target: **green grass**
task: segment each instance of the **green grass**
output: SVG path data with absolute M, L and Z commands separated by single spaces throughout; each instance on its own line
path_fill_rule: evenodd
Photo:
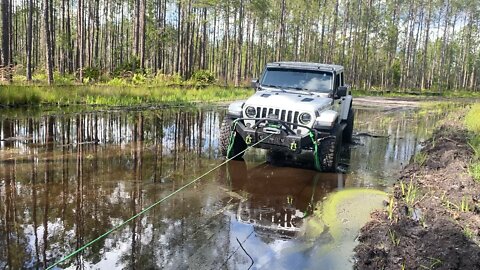
M 473 231 L 471 229 L 467 228 L 465 228 L 464 230 L 463 228 L 463 233 L 465 236 L 466 237 L 469 239 L 473 239 L 474 235 L 475 235 Z
M 420 265 L 420 268 L 425 269 L 435 269 L 439 266 L 442 265 L 442 261 L 436 258 L 429 257 L 427 258 L 431 260 L 430 265 L 426 266 L 424 265 Z
M 413 184 L 413 178 L 411 178 L 409 183 L 408 186 L 402 181 L 400 181 L 401 188 L 402 194 L 407 205 L 409 206 L 413 206 L 417 197 L 418 192 L 419 192 L 418 188 Z
M 441 94 L 445 97 L 464 98 L 480 98 L 480 92 L 462 90 L 460 91 L 447 91 Z
M 128 106 L 150 104 L 180 104 L 198 102 L 212 102 L 227 101 L 245 98 L 252 94 L 253 90 L 234 88 L 227 88 L 216 86 L 208 86 L 202 89 L 162 86 L 157 87 L 139 86 L 120 86 L 98 85 L 81 85 L 47 86 L 7 85 L 0 88 L 0 104 L 8 106 L 35 105 L 72 105 L 77 104 L 96 105 L 119 106 Z
M 428 101 L 428 100 L 420 102 L 420 107 L 425 111 L 431 111 L 446 112 L 451 111 L 457 109 L 463 103 L 455 102 L 451 102 L 453 101 L 446 99 L 448 100 L 432 101 Z
M 400 243 L 400 239 L 397 235 L 394 230 L 389 229 L 389 236 L 391 241 L 394 246 L 398 246 Z
M 425 152 L 418 152 L 414 157 L 414 162 L 421 166 L 423 166 L 425 163 L 428 157 L 427 153 Z
M 361 89 L 352 89 L 353 96 L 356 97 L 374 96 L 391 97 L 413 97 L 420 98 L 418 97 L 427 98 L 443 97 L 452 98 L 480 98 L 480 92 L 460 90 L 450 90 L 441 92 L 429 91 L 422 91 L 417 89 L 409 90 L 394 89 L 388 91 L 384 91 L 376 89 L 369 90 Z
M 388 217 L 389 220 L 392 220 L 393 218 L 394 202 L 394 197 L 392 196 L 391 195 L 387 209 Z
M 465 123 L 467 127 L 471 134 L 470 138 L 469 143 L 475 153 L 471 164 L 469 169 L 470 173 L 474 179 L 478 182 L 480 182 L 480 104 L 474 104 L 470 109 L 465 118 Z
M 47 78 L 45 74 L 40 72 L 33 75 L 32 82 L 28 82 L 23 75 L 14 75 L 13 83 L 0 86 L 0 107 L 4 106 L 11 107 L 26 105 L 77 105 L 132 106 L 158 104 L 185 104 L 199 102 L 204 103 L 224 101 L 247 98 L 253 93 L 253 89 L 215 86 L 216 81 L 210 71 L 195 71 L 191 78 L 186 80 L 177 74 L 172 75 L 144 73 L 122 72 L 114 76 L 110 74 L 101 76 L 93 71 L 86 73 L 82 83 L 73 75 L 64 75 L 54 72 L 54 79 L 55 83 L 52 87 L 47 84 Z
M 470 210 L 470 208 L 468 198 L 467 198 L 464 196 L 463 195 L 460 205 L 460 211 L 463 212 L 469 212 Z
M 472 163 L 470 166 L 469 171 L 473 178 L 478 182 L 480 182 L 480 162 L 477 161 L 477 162 Z
M 480 104 L 476 104 L 472 106 L 470 110 L 467 114 L 465 118 L 465 122 L 468 129 L 473 132 L 479 134 L 480 132 Z

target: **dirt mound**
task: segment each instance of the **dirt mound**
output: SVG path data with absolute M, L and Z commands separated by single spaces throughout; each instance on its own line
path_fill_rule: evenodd
M 480 183 L 474 181 L 468 173 L 468 166 L 473 154 L 471 148 L 467 142 L 467 133 L 453 123 L 444 125 L 435 132 L 432 138 L 426 144 L 415 163 L 410 164 L 403 170 L 399 181 L 394 187 L 394 195 L 387 207 L 387 211 L 377 211 L 372 214 L 373 220 L 362 228 L 359 238 L 360 243 L 356 248 L 356 269 L 480 269 L 480 206 L 479 202 L 480 192 Z

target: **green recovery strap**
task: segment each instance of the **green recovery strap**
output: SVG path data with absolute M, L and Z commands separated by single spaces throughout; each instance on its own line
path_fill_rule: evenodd
M 310 137 L 314 146 L 314 158 L 315 166 L 316 170 L 320 171 L 322 170 L 320 164 L 320 162 L 318 154 L 318 144 L 315 140 L 315 136 L 314 135 L 310 130 L 309 135 Z
M 273 135 L 269 135 L 250 146 L 249 146 L 242 151 L 238 153 L 234 156 L 230 158 L 228 158 L 223 162 L 188 183 L 161 199 L 156 202 L 145 208 L 141 211 L 120 224 L 115 226 L 103 234 L 92 240 L 86 244 L 72 252 L 58 261 L 51 265 L 46 268 L 48 270 L 52 269 L 56 266 L 65 261 L 71 258 L 93 244 L 102 239 L 114 231 L 122 227 L 131 221 L 142 215 L 171 197 L 193 184 L 212 172 L 217 169 L 226 164 L 237 157 L 250 148 L 253 147 L 272 136 Z

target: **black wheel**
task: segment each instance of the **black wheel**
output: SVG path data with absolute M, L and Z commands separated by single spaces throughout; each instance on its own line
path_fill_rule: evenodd
M 220 152 L 222 156 L 227 156 L 228 147 L 230 138 L 230 132 L 232 120 L 225 118 L 221 124 L 219 142 L 219 146 Z
M 346 121 L 347 125 L 344 130 L 343 132 L 342 141 L 346 143 L 351 143 L 352 141 L 353 132 L 354 122 L 354 111 L 350 107 L 348 117 Z
M 340 150 L 342 139 L 342 132 L 338 132 L 336 127 L 332 132 L 331 137 L 328 137 L 321 141 L 319 148 L 317 153 L 321 169 L 321 171 L 326 172 L 335 172 L 337 168 L 340 154 Z
M 235 159 L 241 159 L 243 156 L 243 154 L 238 154 L 245 150 L 247 146 L 242 137 L 234 131 L 233 144 L 230 153 L 227 152 L 229 147 L 231 134 L 232 124 L 233 120 L 229 118 L 225 118 L 222 123 L 220 132 L 219 147 L 221 154 L 226 157 L 229 158 L 235 157 Z

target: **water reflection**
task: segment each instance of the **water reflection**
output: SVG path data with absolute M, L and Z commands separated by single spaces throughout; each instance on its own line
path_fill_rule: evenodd
M 30 116 L 26 113 L 0 114 L 0 268 L 18 269 L 22 268 L 41 269 L 80 247 L 176 189 L 221 162 L 217 150 L 218 130 L 224 113 L 224 109 L 181 109 L 138 111 L 107 111 L 62 113 L 50 112 Z M 430 115 L 417 115 L 409 110 L 387 114 L 390 120 L 372 120 L 372 111 L 357 110 L 357 130 L 387 136 L 378 138 L 358 137 L 358 144 L 351 148 L 351 159 L 344 158 L 342 162 L 349 165 L 348 174 L 320 174 L 316 171 L 264 165 L 265 152 L 251 149 L 245 157 L 247 163 L 221 170 L 155 208 L 142 217 L 96 243 L 62 266 L 72 268 L 138 268 L 142 269 L 227 268 L 239 268 L 250 265 L 250 261 L 238 245 L 237 238 L 250 250 L 263 255 L 255 261 L 258 265 L 273 260 L 271 249 L 264 249 L 266 243 L 276 242 L 278 246 L 306 241 L 300 237 L 303 220 L 314 212 L 315 204 L 336 189 L 363 186 L 384 189 L 392 179 L 390 175 L 413 155 L 436 119 Z
M 109 228 L 136 213 L 146 205 L 174 190 L 187 179 L 212 164 L 212 159 L 216 159 L 216 133 L 219 123 L 218 114 L 213 111 L 194 110 L 185 112 L 166 111 L 125 113 L 127 112 L 49 116 L 37 118 L 11 119 L 2 119 L 2 150 L 0 154 L 1 199 L 0 210 L 4 221 L 0 225 L 0 266 L 14 268 L 45 268 L 45 262 L 51 263 L 98 236 Z M 118 250 L 114 252 L 123 267 L 129 267 L 139 263 L 136 254 L 147 247 L 141 244 L 145 228 L 138 220 L 119 235 L 129 242 L 129 256 L 123 255 Z M 114 250 L 119 242 L 106 239 L 96 244 L 75 260 L 78 265 L 98 262 L 103 258 L 102 254 L 109 250 Z M 186 194 L 168 203 L 165 220 L 158 220 L 155 227 L 159 229 L 158 222 L 169 223 L 168 217 L 177 220 L 176 216 L 185 218 L 186 213 L 171 209 L 182 209 L 196 203 L 192 201 L 184 202 Z
M 419 113 L 413 109 L 383 112 L 378 110 L 366 108 L 356 110 L 356 120 L 355 127 L 356 131 L 361 136 L 355 136 L 356 144 L 351 146 L 349 166 L 349 171 L 355 179 L 355 185 L 358 187 L 388 187 L 392 185 L 396 179 L 396 173 L 404 166 L 409 163 L 410 159 L 421 149 L 421 144 L 428 136 L 431 131 L 442 115 L 438 113 Z
M 240 222 L 253 225 L 257 233 L 271 239 L 282 238 L 288 239 L 296 236 L 300 229 L 304 219 L 312 214 L 317 201 L 321 200 L 330 192 L 337 189 L 341 189 L 345 186 L 346 176 L 342 174 L 332 174 L 320 173 L 313 170 L 308 170 L 284 167 L 277 167 L 266 164 L 262 164 L 247 170 L 246 162 L 230 162 L 228 168 L 232 190 L 249 198 L 239 203 L 236 219 Z
M 230 235 L 230 256 L 232 261 L 225 264 L 232 268 L 245 269 L 249 267 L 249 257 L 253 259 L 255 269 L 332 269 L 348 269 L 352 267 L 350 258 L 353 254 L 356 235 L 361 226 L 368 220 L 369 214 L 373 209 L 381 206 L 386 197 L 384 193 L 374 190 L 353 188 L 352 179 L 342 174 L 325 174 L 310 170 L 272 166 L 267 164 L 259 164 L 252 167 L 243 162 L 234 161 L 228 164 L 227 169 L 230 180 L 231 189 L 244 198 L 230 213 L 232 217 Z M 247 253 L 233 240 L 238 240 Z M 329 202 L 324 199 L 333 195 Z

